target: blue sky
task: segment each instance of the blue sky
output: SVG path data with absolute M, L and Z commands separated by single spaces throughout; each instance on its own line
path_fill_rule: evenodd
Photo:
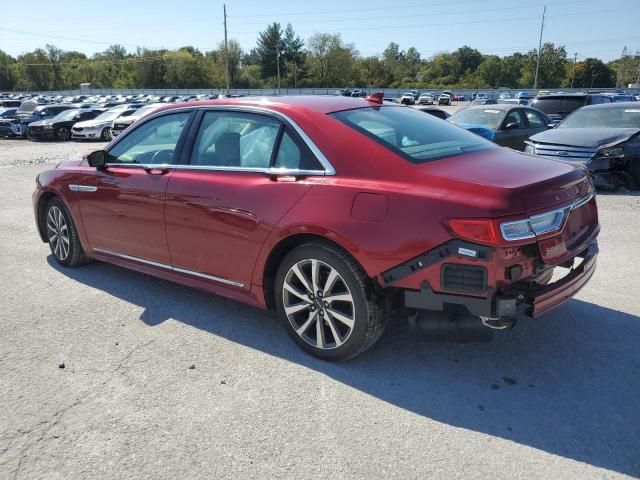
M 548 5 L 543 40 L 565 45 L 570 56 L 578 52 L 578 59 L 593 56 L 609 60 L 619 57 L 625 44 L 631 53 L 640 48 L 640 2 L 633 0 L 604 2 L 600 0 L 411 0 L 346 2 L 342 0 L 303 1 L 279 0 L 183 0 L 179 1 L 111 0 L 105 3 L 83 0 L 32 1 L 25 11 L 25 2 L 3 2 L 0 26 L 0 49 L 14 55 L 51 43 L 65 49 L 78 50 L 88 54 L 103 50 L 112 43 L 120 43 L 132 51 L 136 46 L 174 48 L 190 44 L 205 51 L 214 48 L 223 38 L 223 3 L 227 4 L 229 37 L 238 40 L 245 51 L 254 48 L 257 35 L 269 22 L 291 23 L 303 40 L 318 32 L 341 33 L 345 41 L 354 43 L 362 55 L 380 54 L 389 42 L 394 41 L 404 50 L 414 45 L 425 58 L 441 51 L 451 51 L 466 44 L 487 54 L 504 55 L 537 47 L 543 5 Z

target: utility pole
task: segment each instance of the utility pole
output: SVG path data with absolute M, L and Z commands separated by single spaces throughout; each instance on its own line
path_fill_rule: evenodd
M 224 36 L 225 58 L 225 68 L 226 90 L 226 95 L 229 95 L 230 84 L 229 73 L 229 56 L 228 52 L 227 33 L 227 21 L 226 8 L 226 4 L 223 4 L 224 22 Z
M 538 81 L 539 70 L 541 58 L 542 38 L 543 33 L 545 16 L 546 12 L 546 4 L 543 9 L 543 12 L 540 32 L 539 43 L 536 68 L 535 75 L 534 85 L 534 89 L 537 89 Z
M 278 90 L 278 94 L 280 94 L 281 85 L 280 70 L 280 55 L 279 44 L 279 40 L 278 38 L 278 42 L 276 45 L 277 65 L 277 70 Z
M 578 53 L 576 53 L 578 52 L 574 53 L 574 62 L 572 72 L 571 84 L 571 88 L 575 87 L 574 86 L 574 83 L 575 71 Z

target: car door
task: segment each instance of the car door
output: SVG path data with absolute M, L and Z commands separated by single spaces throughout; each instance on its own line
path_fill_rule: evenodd
M 173 266 L 176 270 L 210 280 L 215 283 L 246 290 L 250 288 L 256 259 L 268 235 L 283 216 L 324 174 L 322 167 L 295 131 L 278 118 L 264 113 L 218 109 L 201 112 L 201 120 L 189 155 L 188 165 L 178 168 L 169 180 L 165 214 L 167 238 Z
M 527 133 L 527 124 L 524 115 L 520 109 L 512 109 L 507 114 L 496 134 L 494 141 L 501 146 L 512 148 L 518 150 L 524 150 L 525 146 L 524 141 L 528 138 Z
M 184 134 L 190 115 L 187 111 L 162 115 L 141 124 L 126 134 L 106 151 L 106 164 L 104 168 L 89 169 L 76 186 L 84 228 L 91 248 L 99 252 L 131 257 L 139 260 L 170 265 L 164 222 L 164 207 L 166 187 L 184 142 Z

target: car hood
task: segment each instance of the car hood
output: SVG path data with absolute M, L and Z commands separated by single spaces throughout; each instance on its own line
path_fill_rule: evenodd
M 74 126 L 75 127 L 87 128 L 96 127 L 109 125 L 113 122 L 109 121 L 99 121 L 94 119 L 92 120 L 87 120 L 80 122 L 75 123 Z
M 40 121 L 36 121 L 29 123 L 29 126 L 32 126 L 37 127 L 49 124 L 53 123 L 52 122 L 48 120 L 38 120 Z
M 126 116 L 120 117 L 113 121 L 113 123 L 122 124 L 129 124 L 134 122 L 141 118 L 140 116 L 132 115 L 130 116 Z
M 502 147 L 433 161 L 421 165 L 421 170 L 427 174 L 457 180 L 464 183 L 466 189 L 473 190 L 474 186 L 482 186 L 494 192 L 496 197 L 503 198 L 504 210 L 515 209 L 519 205 L 528 212 L 537 212 L 552 208 L 578 198 L 585 193 L 588 186 L 586 170 L 582 166 L 522 153 Z
M 591 148 L 597 148 L 609 145 L 612 145 L 629 140 L 631 137 L 640 133 L 640 128 L 556 128 L 539 133 L 530 137 L 530 140 L 537 143 L 541 143 Z

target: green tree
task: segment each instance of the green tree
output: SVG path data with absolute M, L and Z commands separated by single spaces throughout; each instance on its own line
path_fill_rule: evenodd
M 553 43 L 545 43 L 541 50 L 541 56 L 538 81 L 538 88 L 556 88 L 562 85 L 565 77 L 567 60 L 565 46 L 556 47 Z M 522 70 L 522 74 L 520 82 L 522 87 L 533 87 L 534 85 L 537 57 L 537 50 L 531 50 L 527 55 L 527 59 Z
M 573 76 L 573 86 L 577 88 L 601 88 L 614 87 L 616 84 L 615 75 L 615 71 L 598 59 L 592 58 L 587 58 L 582 62 L 572 65 L 567 68 L 567 77 L 564 82 L 565 86 L 571 86 L 571 76 Z
M 321 87 L 334 87 L 348 85 L 355 85 L 359 79 L 354 67 L 358 52 L 353 44 L 344 44 L 339 34 L 325 34 L 314 34 L 308 41 L 308 51 L 306 60 L 308 71 L 308 78 L 310 83 Z
M 278 53 L 282 53 L 284 49 L 283 34 L 280 24 L 275 22 L 267 26 L 266 30 L 258 34 L 257 45 L 255 50 L 261 70 L 261 75 L 263 79 L 268 79 L 277 75 L 278 65 Z
M 15 64 L 15 59 L 0 49 L 0 90 L 11 90 L 15 87 L 16 80 L 13 68 L 12 68 Z

